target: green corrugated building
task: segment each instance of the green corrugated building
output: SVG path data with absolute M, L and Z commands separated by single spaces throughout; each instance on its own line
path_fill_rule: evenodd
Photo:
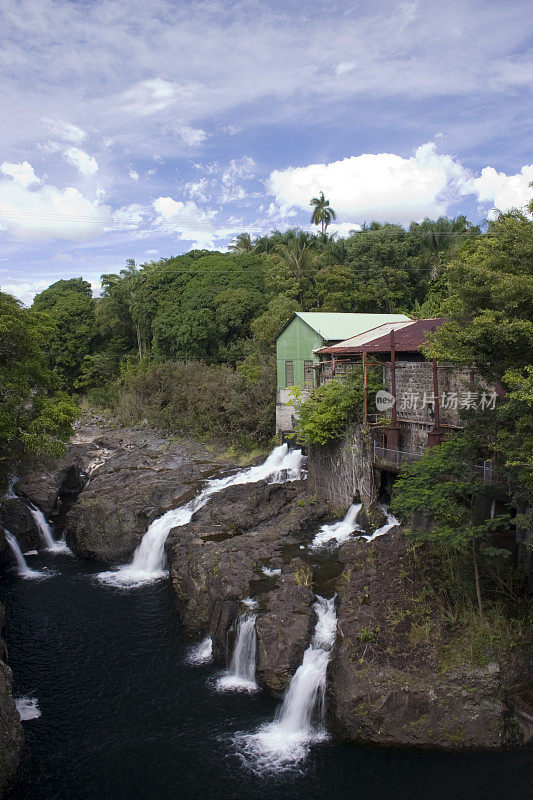
M 408 320 L 408 316 L 397 314 L 296 312 L 277 336 L 277 382 L 276 431 L 281 434 L 291 432 L 294 428 L 294 409 L 289 403 L 289 388 L 294 385 L 311 388 L 314 384 L 314 375 L 313 364 L 318 363 L 313 351 L 329 344 L 333 344 L 377 327 L 385 323 Z

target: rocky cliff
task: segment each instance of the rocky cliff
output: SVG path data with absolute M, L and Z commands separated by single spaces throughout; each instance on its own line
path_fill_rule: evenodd
M 24 740 L 22 726 L 12 695 L 12 673 L 6 662 L 7 656 L 5 642 L 0 638 L 0 796 L 13 778 L 21 756 Z M 0 603 L 0 631 L 3 627 L 4 611 Z
M 355 536 L 344 545 L 313 552 L 308 546 L 322 523 L 332 518 L 331 506 L 311 495 L 308 481 L 280 484 L 257 483 L 229 487 L 210 497 L 187 525 L 172 530 L 165 544 L 170 576 L 184 630 L 194 636 L 211 635 L 215 660 L 225 663 L 231 651 L 237 618 L 245 600 L 256 601 L 257 681 L 277 695 L 283 692 L 301 661 L 316 620 L 312 607 L 315 593 L 330 597 L 337 592 L 338 633 L 328 672 L 328 723 L 331 730 L 346 739 L 377 744 L 448 748 L 493 748 L 522 743 L 532 736 L 533 722 L 527 694 L 529 675 L 524 650 L 519 644 L 511 650 L 487 644 L 477 664 L 458 645 L 462 634 L 436 601 L 400 529 L 369 542 Z M 168 443 L 151 431 L 92 431 L 79 429 L 58 475 L 45 478 L 46 492 L 26 478 L 17 489 L 64 521 L 68 542 L 78 555 L 113 563 L 129 559 L 152 519 L 188 500 L 199 491 L 202 479 L 218 471 L 215 462 L 202 446 L 194 443 Z
M 441 606 L 427 579 L 421 577 L 420 562 L 407 550 L 405 537 L 399 529 L 370 543 L 355 539 L 341 547 L 338 555 L 345 568 L 338 583 L 339 599 L 337 643 L 331 660 L 328 687 L 330 728 L 340 736 L 357 741 L 381 744 L 446 748 L 498 748 L 524 742 L 532 734 L 510 700 L 513 687 L 524 682 L 528 674 L 526 651 L 518 646 L 513 650 L 487 642 L 485 648 L 473 658 L 469 651 L 468 634 Z

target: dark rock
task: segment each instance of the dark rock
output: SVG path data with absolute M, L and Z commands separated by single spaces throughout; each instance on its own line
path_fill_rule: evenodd
M 204 507 L 197 512 L 190 524 L 171 531 L 166 544 L 172 584 L 178 599 L 181 619 L 188 633 L 199 636 L 210 630 L 215 658 L 225 663 L 228 655 L 228 637 L 243 599 L 250 596 L 258 601 L 258 619 L 256 624 L 259 646 L 259 676 L 262 681 L 278 691 L 287 683 L 290 671 L 296 668 L 307 645 L 311 615 L 312 591 L 307 587 L 297 585 L 296 573 L 303 567 L 294 557 L 294 551 L 299 553 L 299 543 L 309 539 L 318 526 L 326 511 L 325 506 L 301 504 L 303 482 L 295 482 L 281 485 L 261 483 L 231 487 L 213 496 Z M 266 577 L 261 570 L 264 566 L 282 568 L 282 576 Z M 286 620 L 285 630 L 279 630 L 280 619 Z
M 13 779 L 20 760 L 24 739 L 22 725 L 12 695 L 12 675 L 11 670 L 5 662 L 6 650 L 4 642 L 0 638 L 0 795 L 2 795 L 9 782 Z M 0 604 L 0 630 L 3 625 L 3 608 Z
M 520 675 L 525 666 L 518 656 L 515 665 L 507 652 L 494 652 L 493 661 L 482 668 L 462 664 L 458 667 L 443 666 L 442 656 L 451 636 L 436 599 L 425 596 L 419 568 L 406 551 L 405 536 L 398 529 L 370 543 L 354 541 L 342 546 L 339 555 L 346 567 L 339 581 L 338 635 L 330 664 L 328 680 L 328 715 L 331 730 L 345 738 L 368 743 L 453 749 L 478 748 L 498 748 L 508 743 L 509 709 L 505 701 L 505 684 L 510 682 L 510 674 Z
M 316 619 L 312 606 L 314 595 L 310 587 L 298 584 L 294 573 L 286 573 L 280 579 L 280 587 L 268 593 L 265 613 L 261 614 L 256 622 L 257 640 L 257 675 L 261 683 L 265 685 L 272 691 L 279 694 L 286 688 L 292 676 L 302 661 L 304 653 L 309 644 Z
M 84 470 L 88 478 L 86 485 L 65 518 L 65 531 L 68 544 L 78 556 L 110 563 L 124 562 L 130 559 L 151 522 L 170 509 L 178 506 L 196 492 L 199 478 L 212 473 L 215 467 L 202 445 L 194 442 L 170 442 L 153 432 L 121 429 L 88 433 L 82 437 Z

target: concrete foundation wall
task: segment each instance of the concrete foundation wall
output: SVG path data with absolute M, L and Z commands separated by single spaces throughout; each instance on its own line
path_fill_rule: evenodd
M 337 440 L 323 446 L 313 445 L 308 449 L 308 481 L 310 490 L 321 500 L 329 501 L 333 505 L 346 509 L 357 497 L 369 511 L 376 504 L 379 485 L 379 472 L 373 468 L 373 442 L 370 434 L 363 435 L 360 426 L 356 426 L 341 440 Z

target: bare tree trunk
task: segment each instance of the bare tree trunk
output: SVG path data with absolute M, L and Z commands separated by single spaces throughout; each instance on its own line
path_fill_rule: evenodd
M 142 360 L 142 345 L 139 325 L 137 323 L 136 328 L 137 338 L 139 354 L 139 360 Z
M 472 540 L 472 546 L 473 558 L 475 581 L 476 593 L 479 613 L 480 617 L 483 617 L 483 613 L 481 593 L 480 584 L 478 562 L 476 544 L 475 537 Z

